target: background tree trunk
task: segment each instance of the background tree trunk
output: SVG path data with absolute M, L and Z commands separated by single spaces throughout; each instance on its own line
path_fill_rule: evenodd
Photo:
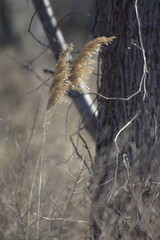
M 96 35 L 101 36 L 116 36 L 117 38 L 113 44 L 108 47 L 104 48 L 100 55 L 102 76 L 99 83 L 100 88 L 98 92 L 107 97 L 116 98 L 108 100 L 99 98 L 98 134 L 97 145 L 97 153 L 93 169 L 93 175 L 90 185 L 90 191 L 92 200 L 91 215 L 91 239 L 100 239 L 160 239 L 160 206 L 159 188 L 160 176 L 160 149 L 159 132 L 160 116 L 159 111 L 160 91 L 160 53 L 159 48 L 160 30 L 160 0 L 147 0 L 143 1 L 129 0 L 97 0 L 97 14 Z
M 13 22 L 10 9 L 10 5 L 9 5 L 8 1 L 4 0 L 1 0 L 0 3 L 0 46 L 3 46 L 14 43 L 16 41 L 18 41 L 18 39 L 15 35 L 14 33 L 13 26 L 12 22 Z

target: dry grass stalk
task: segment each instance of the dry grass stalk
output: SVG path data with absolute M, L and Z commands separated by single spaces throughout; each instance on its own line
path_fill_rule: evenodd
M 66 91 L 74 89 L 79 90 L 83 87 L 83 83 L 88 79 L 93 70 L 93 66 L 89 66 L 95 62 L 92 58 L 94 56 L 93 55 L 97 54 L 99 51 L 102 44 L 108 45 L 110 43 L 116 38 L 114 37 L 98 37 L 86 44 L 82 49 L 79 56 L 75 59 L 71 66 L 69 64 L 69 58 L 70 54 L 73 49 L 73 45 L 72 44 L 68 45 L 67 49 L 61 53 L 57 66 L 56 73 L 55 73 L 53 81 L 50 88 L 50 96 L 48 101 L 47 110 L 48 110 L 57 103 L 60 103 L 65 102 L 64 95 Z
M 108 45 L 110 43 L 116 38 L 114 37 L 98 37 L 86 44 L 82 49 L 79 56 L 77 57 L 73 63 L 71 70 L 70 75 L 71 88 L 74 89 L 81 88 L 81 84 L 87 80 L 88 80 L 89 76 L 92 72 L 93 71 L 93 67 L 90 65 L 96 62 L 92 59 L 93 55 L 97 54 L 99 51 L 102 44 Z
M 68 91 L 69 86 L 70 84 L 69 80 L 70 68 L 69 62 L 70 54 L 73 49 L 73 45 L 71 44 L 69 44 L 66 50 L 61 53 L 57 65 L 55 74 L 49 92 L 50 90 L 50 95 L 47 106 L 47 110 L 48 110 L 57 103 L 61 103 L 66 101 L 65 100 L 64 95 L 66 91 Z

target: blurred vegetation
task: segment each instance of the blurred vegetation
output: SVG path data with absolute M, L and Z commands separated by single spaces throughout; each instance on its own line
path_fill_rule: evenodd
M 1 12 L 4 12 L 4 17 L 0 19 L 0 36 L 4 36 L 0 44 L 0 53 L 1 57 L 0 72 L 1 81 L 0 88 L 0 191 L 0 239 L 36 239 L 37 235 L 41 239 L 54 239 L 59 237 L 59 239 L 86 239 L 89 227 L 87 220 L 89 205 L 85 191 L 89 174 L 82 160 L 74 154 L 74 150 L 69 138 L 77 129 L 80 117 L 74 106 L 72 106 L 66 123 L 66 114 L 70 105 L 58 106 L 52 120 L 46 137 L 43 162 L 39 158 L 41 152 L 43 135 L 43 127 L 48 96 L 48 86 L 44 86 L 30 94 L 27 93 L 41 84 L 39 78 L 43 81 L 52 76 L 43 72 L 44 68 L 54 70 L 56 63 L 51 51 L 34 40 L 28 32 L 28 27 L 34 11 L 31 1 L 9 0 L 0 3 L 5 5 L 1 8 Z M 89 37 L 94 20 L 94 6 L 93 1 L 62 1 L 56 0 L 52 2 L 57 19 L 67 42 L 73 42 L 79 49 Z M 38 17 L 35 17 L 32 27 L 32 31 L 40 41 L 47 44 L 47 40 Z M 78 146 L 84 154 L 84 158 L 88 165 L 91 164 L 87 151 L 84 147 L 83 141 L 78 140 Z M 84 136 L 89 144 L 90 150 L 94 156 L 94 145 L 88 134 L 84 132 Z M 40 216 L 37 217 L 38 200 L 40 204 Z M 77 141 L 77 135 L 73 138 Z

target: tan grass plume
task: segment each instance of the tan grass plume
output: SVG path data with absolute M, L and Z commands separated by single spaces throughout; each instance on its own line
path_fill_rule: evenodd
M 72 62 L 74 63 L 69 64 L 69 58 L 70 54 L 73 49 L 73 45 L 69 44 L 66 50 L 61 53 L 59 59 L 53 81 L 50 88 L 50 95 L 47 106 L 47 110 L 48 110 L 57 103 L 65 102 L 64 95 L 68 90 L 74 90 L 72 89 L 80 90 L 82 86 L 83 88 L 83 84 L 88 79 L 94 68 L 90 65 L 96 61 L 92 59 L 93 55 L 97 54 L 99 51 L 102 44 L 108 45 L 110 43 L 115 39 L 114 35 L 113 37 L 100 37 L 96 38 L 85 45 L 81 50 L 79 56 Z
M 71 88 L 75 89 L 80 88 L 81 88 L 81 84 L 87 80 L 88 80 L 89 77 L 93 70 L 93 67 L 90 65 L 96 62 L 92 59 L 93 55 L 97 54 L 99 51 L 102 44 L 108 45 L 110 43 L 116 38 L 114 37 L 99 37 L 94 39 L 85 45 L 81 50 L 80 54 L 75 60 L 72 65 L 71 71 L 70 72 L 70 76 Z
M 65 102 L 64 94 L 68 91 L 70 83 L 69 81 L 70 67 L 69 62 L 70 54 L 73 49 L 73 45 L 71 44 L 70 44 L 66 47 L 68 48 L 62 52 L 61 52 L 56 68 L 56 72 L 55 72 L 53 80 L 50 87 L 49 94 L 50 95 L 47 106 L 47 110 L 48 110 L 57 103 L 60 103 Z

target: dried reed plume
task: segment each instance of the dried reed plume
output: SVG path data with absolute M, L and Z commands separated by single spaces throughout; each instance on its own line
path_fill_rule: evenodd
M 53 81 L 50 88 L 50 95 L 47 106 L 47 110 L 48 110 L 57 103 L 65 102 L 64 95 L 66 91 L 74 89 L 79 90 L 83 87 L 83 82 L 87 80 L 88 79 L 90 74 L 92 73 L 93 69 L 90 65 L 95 62 L 95 61 L 91 59 L 94 54 L 98 53 L 102 44 L 108 45 L 110 43 L 116 38 L 114 37 L 98 37 L 86 44 L 82 49 L 79 56 L 75 59 L 71 65 L 69 63 L 69 58 L 70 54 L 73 49 L 73 45 L 72 44 L 68 45 L 67 49 L 60 54 L 60 57 L 57 66 Z
M 95 60 L 91 59 L 93 56 L 94 55 L 98 53 L 102 44 L 108 45 L 110 43 L 116 38 L 114 37 L 98 37 L 86 44 L 82 49 L 79 56 L 76 58 L 72 65 L 70 76 L 71 88 L 74 89 L 79 89 L 84 86 L 80 84 L 83 84 L 87 79 L 88 81 L 89 76 L 92 72 L 93 70 L 93 66 L 92 68 L 91 64 L 95 63 Z
M 50 94 L 50 95 L 47 106 L 47 110 L 48 110 L 57 103 L 60 103 L 65 102 L 64 94 L 68 91 L 70 83 L 69 81 L 70 67 L 69 62 L 70 54 L 73 49 L 73 45 L 71 44 L 70 43 L 67 47 L 67 49 L 62 52 L 61 52 L 56 68 L 56 72 L 55 72 L 53 80 L 49 90 Z

